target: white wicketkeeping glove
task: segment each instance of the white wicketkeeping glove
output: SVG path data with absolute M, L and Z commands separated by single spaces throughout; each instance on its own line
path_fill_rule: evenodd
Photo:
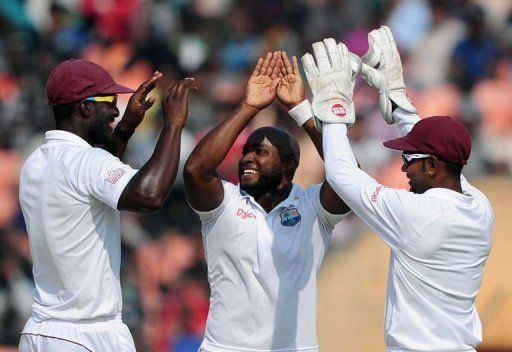
M 307 80 L 312 91 L 313 95 L 312 108 L 315 119 L 316 128 L 321 132 L 321 123 L 343 123 L 351 126 L 355 121 L 355 116 L 354 105 L 352 99 L 356 76 L 360 72 L 361 66 L 361 60 L 355 55 L 350 53 L 345 45 L 341 43 L 337 44 L 334 39 L 328 38 L 321 42 L 317 42 L 313 44 L 315 59 L 308 53 L 302 56 L 302 60 Z
M 395 122 L 392 116 L 392 105 L 391 101 L 404 110 L 413 113 L 417 113 L 416 109 L 408 99 L 406 95 L 400 56 L 394 39 L 390 29 L 386 26 L 381 26 L 380 29 L 371 31 L 368 36 L 369 48 L 366 54 L 361 58 L 363 63 L 361 70 L 361 75 L 369 85 L 376 89 L 380 94 L 379 98 L 380 106 L 383 117 L 388 124 L 392 124 Z M 378 64 L 378 69 L 372 68 Z

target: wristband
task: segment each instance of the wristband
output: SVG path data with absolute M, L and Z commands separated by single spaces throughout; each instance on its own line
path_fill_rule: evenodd
M 123 141 L 125 142 L 129 142 L 128 141 L 133 134 L 134 132 L 134 130 L 127 132 L 121 129 L 118 124 L 114 129 L 113 134 Z
M 310 102 L 306 99 L 288 111 L 289 114 L 294 120 L 298 125 L 300 127 L 313 116 L 312 108 Z

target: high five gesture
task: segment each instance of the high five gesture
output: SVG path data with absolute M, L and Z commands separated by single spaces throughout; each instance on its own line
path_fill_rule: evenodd
M 286 52 L 282 51 L 280 52 L 276 52 L 279 57 L 278 64 L 283 63 L 279 66 L 280 74 L 280 78 L 277 90 L 277 97 L 281 103 L 289 109 L 291 109 L 303 101 L 304 101 L 304 85 L 299 70 L 297 57 L 293 55 L 293 67 Z
M 260 58 L 248 82 L 244 99 L 244 103 L 252 107 L 259 109 L 263 109 L 272 103 L 276 96 L 277 87 L 279 83 L 277 62 L 278 60 L 276 56 L 269 52 L 264 59 Z

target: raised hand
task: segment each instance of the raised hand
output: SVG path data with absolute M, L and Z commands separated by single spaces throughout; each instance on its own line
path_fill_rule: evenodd
M 389 124 L 394 123 L 392 105 L 392 101 L 401 108 L 411 113 L 417 113 L 416 109 L 407 98 L 406 93 L 406 89 L 403 76 L 401 59 L 394 39 L 391 31 L 387 26 L 382 26 L 377 30 L 373 30 L 368 34 L 369 47 L 368 51 L 361 59 L 363 63 L 361 71 L 361 76 L 365 79 L 367 83 L 378 91 L 380 95 L 379 100 L 382 114 L 385 120 Z M 372 68 L 378 64 L 378 69 Z
M 280 80 L 277 89 L 277 97 L 281 103 L 290 109 L 301 103 L 304 100 L 305 94 L 303 81 L 299 71 L 297 58 L 293 55 L 293 67 L 285 51 L 280 52 L 278 52 L 282 63 L 279 68 L 280 72 Z
M 264 59 L 260 58 L 247 84 L 244 100 L 244 103 L 252 107 L 260 110 L 270 105 L 276 96 L 277 87 L 279 83 L 278 70 L 277 64 L 278 60 L 273 54 L 269 52 Z
M 157 81 L 161 79 L 162 73 L 156 70 L 152 77 L 146 81 L 142 83 L 130 98 L 124 115 L 120 122 L 126 130 L 131 131 L 135 130 L 144 118 L 146 111 L 154 104 L 155 100 L 152 96 L 147 100 L 147 95 L 155 88 Z
M 186 79 L 175 82 L 167 91 L 162 102 L 162 108 L 164 115 L 164 122 L 180 127 L 184 126 L 188 117 L 188 104 L 190 91 L 196 91 L 195 80 L 194 78 L 186 78 Z
M 341 43 L 337 44 L 335 40 L 331 38 L 327 38 L 322 42 L 317 42 L 313 44 L 313 48 L 315 57 L 308 53 L 303 55 L 302 59 L 307 79 L 313 94 L 313 103 L 312 105 L 315 118 L 325 123 L 343 123 L 351 125 L 355 122 L 355 117 L 354 104 L 352 99 L 356 76 L 359 72 L 361 68 L 361 61 L 357 56 L 351 55 L 345 45 Z

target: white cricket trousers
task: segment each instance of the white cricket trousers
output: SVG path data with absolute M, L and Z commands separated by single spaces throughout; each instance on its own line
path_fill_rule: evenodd
M 59 320 L 49 320 L 37 322 L 31 317 L 27 322 L 21 335 L 18 352 L 136 352 L 134 342 L 128 327 L 124 324 L 120 318 L 105 318 L 75 322 L 71 322 Z

